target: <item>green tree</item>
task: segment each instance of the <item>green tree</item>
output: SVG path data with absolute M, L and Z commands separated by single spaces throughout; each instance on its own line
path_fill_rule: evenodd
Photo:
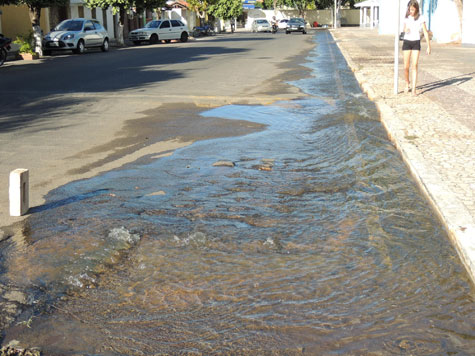
M 54 6 L 62 6 L 68 4 L 70 0 L 0 0 L 0 5 L 26 5 L 28 8 L 30 21 L 32 26 L 34 42 L 35 51 L 41 55 L 42 55 L 42 46 L 41 44 L 42 40 L 40 24 L 41 9 Z
M 217 0 L 217 2 L 209 6 L 209 13 L 215 17 L 220 18 L 225 20 L 232 19 L 239 17 L 243 12 L 242 0 Z
M 188 0 L 189 7 L 191 10 L 196 12 L 200 18 L 200 19 L 204 19 L 206 17 L 206 13 L 208 12 L 210 5 L 212 5 L 218 0 Z
M 287 6 L 292 7 L 298 10 L 300 16 L 305 18 L 305 14 L 308 9 L 313 5 L 315 5 L 315 0 L 283 0 L 282 3 Z

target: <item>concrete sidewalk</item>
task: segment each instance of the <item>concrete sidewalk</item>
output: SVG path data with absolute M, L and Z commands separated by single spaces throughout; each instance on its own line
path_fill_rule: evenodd
M 429 57 L 425 52 L 427 44 L 423 42 L 419 63 L 418 96 L 404 93 L 402 51 L 399 57 L 399 93 L 394 95 L 394 36 L 379 35 L 377 30 L 354 28 L 342 28 L 330 31 L 364 91 L 376 104 L 381 114 L 381 120 L 386 128 L 391 139 L 398 148 L 411 171 L 444 223 L 455 246 L 472 279 L 475 284 L 475 115 L 473 111 L 475 100 L 475 49 L 453 44 L 439 44 L 432 42 L 432 53 Z

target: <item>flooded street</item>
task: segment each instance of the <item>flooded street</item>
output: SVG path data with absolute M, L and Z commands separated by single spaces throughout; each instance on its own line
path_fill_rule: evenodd
M 263 130 L 243 136 L 202 141 L 176 151 L 170 157 L 148 157 L 149 163 L 135 163 L 88 180 L 72 182 L 49 193 L 46 203 L 27 219 L 22 235 L 0 242 L 0 292 L 4 326 L 3 345 L 17 339 L 22 346 L 39 347 L 45 355 L 86 355 L 217 354 L 244 355 L 355 354 L 393 355 L 398 354 L 471 354 L 475 348 L 475 327 L 474 289 L 443 228 L 415 184 L 380 123 L 375 105 L 364 96 L 329 34 L 321 30 L 314 36 L 316 47 L 308 56 L 309 77 L 292 83 L 308 95 L 305 99 L 278 102 L 267 106 L 229 105 L 202 112 L 202 116 L 247 121 L 264 126 Z M 19 305 L 22 313 L 11 323 Z

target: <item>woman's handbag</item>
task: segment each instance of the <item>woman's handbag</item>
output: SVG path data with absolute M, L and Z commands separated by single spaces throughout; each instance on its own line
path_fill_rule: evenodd
M 405 40 L 404 39 L 405 32 L 401 32 L 399 36 L 399 40 L 401 41 Z

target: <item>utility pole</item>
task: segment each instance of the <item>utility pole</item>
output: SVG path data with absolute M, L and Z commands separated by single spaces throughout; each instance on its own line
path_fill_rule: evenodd
M 397 7 L 396 17 L 397 21 L 395 28 L 394 51 L 394 94 L 397 95 L 398 93 L 398 83 L 399 61 L 399 44 L 400 24 L 401 0 L 399 0 L 395 2 L 395 3 Z
M 335 0 L 334 7 L 334 24 L 333 28 L 335 29 L 337 26 L 337 4 L 338 0 Z

